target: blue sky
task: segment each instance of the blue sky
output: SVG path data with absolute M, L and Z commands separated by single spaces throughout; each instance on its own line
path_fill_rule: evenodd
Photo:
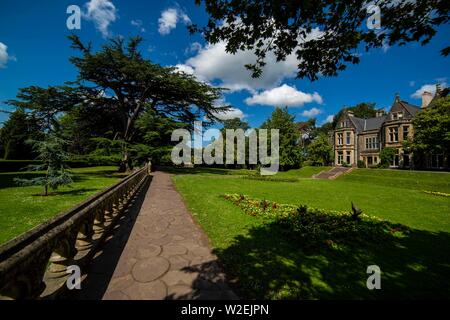
M 425 89 L 432 89 L 436 82 L 447 83 L 450 79 L 450 60 L 441 56 L 438 52 L 449 43 L 450 27 L 442 27 L 435 38 L 426 46 L 411 44 L 404 47 L 393 47 L 374 50 L 368 53 L 362 53 L 360 64 L 351 66 L 337 77 L 320 79 L 314 82 L 304 79 L 295 79 L 295 58 L 279 64 L 269 62 L 262 79 L 252 80 L 244 64 L 252 61 L 252 55 L 245 52 L 232 56 L 225 53 L 222 44 L 208 45 L 200 35 L 189 35 L 185 25 L 190 22 L 202 25 L 207 19 L 204 9 L 195 5 L 193 0 L 180 1 L 102 0 L 79 1 L 51 0 L 42 1 L 2 0 L 0 4 L 0 101 L 14 98 L 19 88 L 32 85 L 44 86 L 61 84 L 65 81 L 76 79 L 76 70 L 67 59 L 76 53 L 70 47 L 66 36 L 73 32 L 84 41 L 91 41 L 97 49 L 108 36 L 125 36 L 141 35 L 145 40 L 141 48 L 147 58 L 163 65 L 176 65 L 186 72 L 192 72 L 200 79 L 231 88 L 220 103 L 228 103 L 234 106 L 234 111 L 221 117 L 241 116 L 253 126 L 258 126 L 272 113 L 274 105 L 287 105 L 298 121 L 305 120 L 313 114 L 322 123 L 344 106 L 366 101 L 375 103 L 380 108 L 388 108 L 393 101 L 395 93 L 399 93 L 402 99 L 420 106 L 419 92 Z M 84 11 L 80 30 L 69 31 L 66 26 L 67 6 L 76 4 Z M 6 121 L 7 114 L 0 112 L 0 122 Z M 0 102 L 0 109 L 9 108 Z

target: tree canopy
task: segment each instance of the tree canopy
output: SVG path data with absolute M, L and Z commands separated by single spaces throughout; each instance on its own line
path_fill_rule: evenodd
M 190 123 L 202 115 L 209 119 L 216 120 L 215 114 L 229 110 L 227 106 L 217 107 L 215 103 L 222 93 L 222 89 L 213 87 L 197 80 L 191 75 L 178 71 L 173 67 L 164 67 L 144 59 L 138 47 L 143 38 L 137 37 L 130 38 L 126 43 L 122 38 L 112 39 L 97 52 L 93 52 L 90 44 L 84 45 L 77 36 L 71 34 L 72 47 L 81 51 L 81 56 L 72 57 L 71 62 L 78 68 L 79 74 L 76 83 L 85 97 L 85 101 L 91 106 L 113 109 L 119 116 L 121 123 L 119 130 L 119 138 L 124 142 L 122 166 L 123 171 L 129 166 L 129 160 L 128 144 L 132 143 L 136 134 L 135 129 L 135 124 L 140 115 L 147 110 L 152 110 L 158 114 Z
M 450 3 L 445 0 L 387 1 L 374 1 L 373 4 L 378 5 L 381 13 L 381 30 L 367 28 L 364 23 L 369 16 L 367 8 L 370 3 L 366 1 L 288 0 L 263 0 L 259 1 L 249 0 L 232 1 L 212 0 L 195 0 L 198 5 L 204 4 L 209 17 L 208 23 L 203 28 L 193 24 L 190 28 L 190 32 L 202 32 L 209 43 L 225 42 L 227 52 L 235 53 L 239 50 L 252 50 L 257 57 L 255 63 L 246 66 L 256 78 L 261 75 L 267 53 L 272 51 L 278 60 L 284 60 L 290 54 L 296 54 L 298 62 L 297 76 L 301 78 L 307 77 L 312 80 L 317 80 L 319 75 L 335 76 L 350 64 L 357 64 L 360 60 L 357 50 L 362 47 L 367 51 L 387 45 L 403 45 L 409 42 L 419 42 L 423 45 L 429 42 L 436 33 L 439 26 L 448 22 Z M 450 54 L 450 47 L 442 48 L 442 55 Z
M 417 114 L 413 121 L 414 127 L 414 138 L 410 145 L 413 151 L 421 153 L 450 154 L 450 97 L 446 97 L 437 99 L 424 110 Z
M 299 132 L 294 121 L 295 116 L 291 115 L 288 111 L 287 107 L 283 108 L 277 107 L 273 112 L 270 118 L 265 121 L 261 126 L 262 129 L 279 129 L 279 162 L 281 170 L 286 170 L 292 168 L 297 168 L 301 166 L 302 159 L 301 150 L 298 145 L 300 136 Z

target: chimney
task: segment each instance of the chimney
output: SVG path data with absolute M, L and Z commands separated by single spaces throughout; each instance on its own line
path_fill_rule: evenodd
M 440 84 L 438 82 L 436 85 L 436 91 L 435 96 L 440 96 L 442 92 L 442 89 Z
M 380 109 L 376 110 L 376 117 L 379 118 L 377 117 L 382 117 L 385 113 L 384 109 Z
M 422 94 L 422 101 L 421 108 L 424 109 L 428 106 L 433 98 L 432 94 L 430 92 L 426 91 L 425 90 Z

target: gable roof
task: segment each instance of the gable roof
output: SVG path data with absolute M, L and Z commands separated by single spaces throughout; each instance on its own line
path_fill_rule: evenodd
M 416 113 L 421 110 L 421 108 L 417 106 L 407 103 L 409 102 L 403 101 L 399 101 L 399 103 L 412 115 L 410 116 L 415 116 Z
M 357 132 L 359 133 L 365 131 L 376 130 L 380 129 L 383 123 L 386 119 L 386 118 L 385 114 L 383 116 L 365 119 L 352 116 L 349 117 L 350 121 L 351 120 L 355 127 Z

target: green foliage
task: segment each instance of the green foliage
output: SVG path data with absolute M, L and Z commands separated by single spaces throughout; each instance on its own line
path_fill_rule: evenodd
M 2 146 L 4 151 L 3 155 L 3 159 L 29 159 L 34 158 L 33 150 L 30 145 L 25 142 L 32 138 L 39 138 L 42 134 L 38 120 L 34 116 L 33 114 L 27 114 L 22 107 L 17 109 L 17 110 L 11 113 L 8 119 L 0 129 L 0 143 Z
M 135 139 L 136 143 L 129 148 L 132 153 L 132 157 L 135 162 L 141 164 L 151 159 L 153 164 L 171 164 L 171 153 L 172 147 L 178 142 L 171 142 L 171 135 L 174 130 L 184 128 L 188 128 L 188 124 L 160 114 L 152 110 L 146 110 L 136 121 L 136 130 L 137 130 Z
M 330 164 L 333 160 L 334 156 L 333 146 L 330 144 L 328 136 L 326 134 L 320 133 L 309 145 L 307 148 L 308 159 L 313 161 L 313 163 L 322 165 L 326 165 Z
M 238 130 L 236 129 L 241 129 L 245 132 L 246 130 L 250 129 L 250 127 L 248 123 L 238 118 L 235 118 L 231 119 L 223 120 L 223 128 L 224 130 L 229 129 Z
M 295 54 L 298 61 L 298 77 L 307 77 L 311 80 L 317 80 L 319 75 L 335 76 L 350 64 L 357 64 L 360 60 L 354 51 L 360 48 L 370 49 L 382 47 L 385 43 L 402 45 L 408 42 L 428 43 L 438 30 L 438 26 L 448 22 L 449 7 L 445 0 L 429 1 L 394 2 L 386 1 L 377 1 L 382 17 L 383 33 L 366 27 L 367 11 L 367 3 L 360 1 L 290 1 L 268 0 L 261 1 L 245 0 L 237 1 L 197 0 L 198 5 L 204 2 L 209 19 L 205 27 L 199 28 L 195 25 L 190 27 L 191 32 L 202 32 L 208 43 L 226 42 L 226 52 L 235 53 L 239 50 L 252 50 L 256 56 L 255 63 L 246 65 L 254 77 L 258 77 L 262 74 L 267 53 L 272 52 L 278 60 L 283 60 L 291 54 Z M 447 55 L 450 51 L 448 47 L 443 49 L 442 54 Z
M 39 185 L 45 187 L 45 196 L 48 196 L 48 188 L 55 190 L 60 186 L 68 184 L 72 182 L 71 174 L 67 172 L 65 162 L 69 159 L 68 155 L 64 150 L 65 141 L 52 134 L 48 134 L 43 141 L 38 141 L 34 140 L 30 141 L 35 151 L 38 155 L 37 159 L 43 163 L 28 166 L 28 171 L 46 171 L 45 176 L 39 176 L 28 179 L 16 178 L 15 180 L 17 184 L 24 186 Z
M 415 159 L 424 154 L 425 153 L 443 154 L 450 155 L 450 97 L 440 98 L 435 101 L 426 108 L 417 114 L 413 121 L 414 129 L 414 137 L 413 141 L 408 142 L 407 145 L 415 154 Z
M 266 200 L 253 199 L 245 195 L 233 194 L 225 194 L 224 198 L 230 201 L 236 205 L 249 215 L 266 219 L 270 222 L 274 222 L 284 229 L 286 236 L 298 242 L 302 249 L 308 249 L 316 247 L 337 246 L 343 244 L 354 246 L 365 242 L 382 241 L 393 240 L 393 233 L 400 234 L 406 232 L 410 229 L 403 225 L 390 223 L 390 222 L 374 217 L 362 214 L 355 219 L 351 213 L 313 208 L 303 205 L 297 206 L 284 204 L 280 204 Z
M 19 108 L 31 110 L 33 117 L 38 120 L 42 131 L 53 131 L 57 130 L 59 125 L 58 118 L 62 113 L 73 108 L 83 100 L 76 88 L 74 88 L 67 86 L 50 86 L 47 88 L 43 88 L 35 86 L 28 87 L 19 89 L 17 96 L 18 100 L 11 100 L 7 101 L 8 104 Z
M 362 160 L 358 160 L 357 165 L 358 168 L 366 168 L 365 162 Z
M 352 165 L 344 161 L 343 163 L 342 161 L 342 167 L 345 167 L 350 168 Z
M 302 157 L 301 150 L 298 145 L 300 134 L 296 127 L 294 120 L 295 117 L 289 113 L 287 107 L 283 108 L 277 107 L 272 113 L 271 117 L 264 122 L 261 127 L 263 129 L 268 129 L 270 134 L 270 129 L 279 129 L 279 137 L 280 169 L 285 170 L 292 168 L 300 168 L 302 161 Z
M 383 148 L 380 153 L 380 160 L 379 167 L 382 168 L 388 168 L 392 162 L 394 157 L 396 153 L 396 149 L 395 148 L 385 147 L 387 148 Z
M 77 36 L 73 35 L 69 37 L 72 42 L 72 47 L 80 51 L 81 56 L 71 58 L 71 61 L 79 71 L 78 84 L 89 106 L 96 108 L 111 108 L 122 118 L 122 126 L 117 130 L 118 139 L 125 141 L 122 151 L 121 171 L 128 170 L 131 162 L 128 146 L 136 143 L 136 122 L 140 115 L 146 111 L 151 110 L 158 114 L 189 123 L 201 116 L 205 116 L 209 119 L 216 120 L 216 113 L 229 110 L 228 106 L 217 107 L 215 103 L 222 93 L 222 89 L 197 80 L 194 76 L 179 71 L 173 67 L 164 67 L 144 59 L 138 48 L 143 38 L 137 37 L 131 38 L 126 41 L 121 38 L 112 39 L 97 52 L 92 52 L 91 46 L 85 46 Z

